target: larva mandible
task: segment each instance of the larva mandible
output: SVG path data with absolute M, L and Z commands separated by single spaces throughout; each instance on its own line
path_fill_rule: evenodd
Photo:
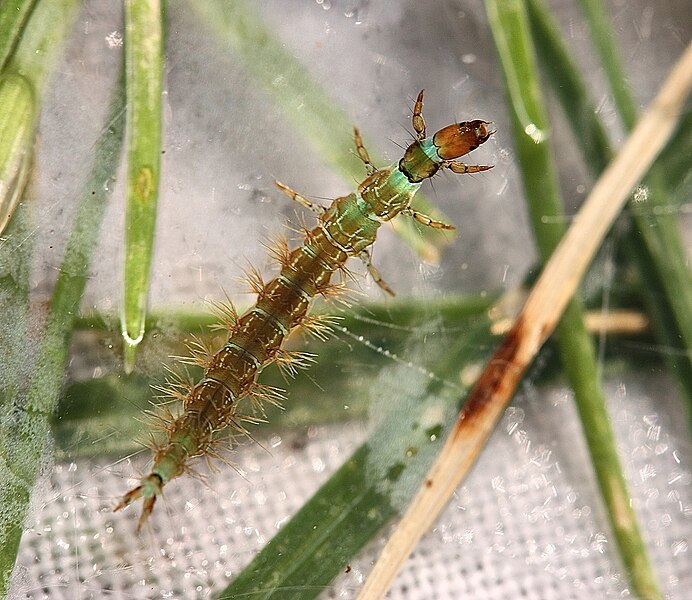
M 145 523 L 165 485 L 190 468 L 191 460 L 201 455 L 214 456 L 213 446 L 216 433 L 229 425 L 244 432 L 239 422 L 243 417 L 239 410 L 239 402 L 247 397 L 258 404 L 277 400 L 275 390 L 266 388 L 257 382 L 258 373 L 269 363 L 277 362 L 291 369 L 305 362 L 305 355 L 289 353 L 282 349 L 283 341 L 293 328 L 301 326 L 320 334 L 326 325 L 307 315 L 311 301 L 317 295 L 327 295 L 335 288 L 330 282 L 335 271 L 344 271 L 347 259 L 353 255 L 360 258 L 377 284 L 387 293 L 393 294 L 371 262 L 368 247 L 373 244 L 380 225 L 400 214 L 410 216 L 423 225 L 439 229 L 453 229 L 453 227 L 410 208 L 411 200 L 423 182 L 445 168 L 459 174 L 482 172 L 493 167 L 485 165 L 467 165 L 455 160 L 480 146 L 494 133 L 485 120 L 475 120 L 451 124 L 428 138 L 422 112 L 423 94 L 422 90 L 415 101 L 412 122 L 417 137 L 398 163 L 379 170 L 372 164 L 357 129 L 354 134 L 357 154 L 367 167 L 368 176 L 352 194 L 335 199 L 329 207 L 318 206 L 280 182 L 275 183 L 287 196 L 320 215 L 318 225 L 306 234 L 303 245 L 291 251 L 282 246 L 274 252 L 281 265 L 280 275 L 266 284 L 258 277 L 251 277 L 252 288 L 257 294 L 256 305 L 239 317 L 229 305 L 224 319 L 229 331 L 228 342 L 210 358 L 199 352 L 191 360 L 204 366 L 204 377 L 195 385 L 175 387 L 167 391 L 183 401 L 183 413 L 166 425 L 167 439 L 155 452 L 151 472 L 133 489 L 126 494 L 114 510 L 119 511 L 141 497 L 144 502 L 137 529 Z

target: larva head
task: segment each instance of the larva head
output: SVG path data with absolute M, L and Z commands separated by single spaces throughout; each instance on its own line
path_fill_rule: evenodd
M 495 131 L 489 128 L 490 123 L 482 120 L 474 120 L 454 124 L 446 127 L 437 132 L 433 137 L 433 142 L 437 150 L 438 156 L 444 160 L 453 160 L 469 153 L 488 140 Z

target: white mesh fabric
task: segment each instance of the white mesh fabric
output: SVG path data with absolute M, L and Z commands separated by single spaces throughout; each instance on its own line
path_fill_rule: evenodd
M 364 428 L 354 425 L 313 428 L 306 434 L 272 435 L 258 444 L 246 444 L 235 457 L 247 472 L 245 480 L 228 467 L 209 478 L 209 488 L 186 476 L 166 488 L 166 497 L 140 538 L 133 534 L 139 505 L 117 514 L 111 512 L 115 499 L 127 488 L 130 465 L 89 462 L 57 465 L 34 505 L 34 515 L 23 538 L 13 593 L 14 598 L 213 598 L 365 438 Z M 416 599 L 507 598 L 552 599 L 620 598 L 627 595 L 628 588 L 601 505 L 571 399 L 562 387 L 522 394 L 506 414 L 476 466 L 432 530 L 421 541 L 392 588 L 390 597 Z M 610 407 L 634 502 L 661 583 L 669 598 L 685 599 L 690 588 L 691 480 L 682 414 L 668 379 L 646 382 L 636 377 L 609 384 Z M 354 598 L 391 524 L 322 595 L 326 598 Z

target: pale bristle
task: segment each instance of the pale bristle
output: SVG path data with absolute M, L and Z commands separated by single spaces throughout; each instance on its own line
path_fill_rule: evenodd
M 292 351 L 288 351 L 284 349 L 279 349 L 276 354 L 275 360 L 283 375 L 293 377 L 297 375 L 298 370 L 309 368 L 309 366 L 315 363 L 316 355 L 311 353 Z
M 290 261 L 291 251 L 289 247 L 288 240 L 283 236 L 275 236 L 269 243 L 263 244 L 272 258 L 276 260 L 280 265 L 283 268 L 288 265 Z
M 211 301 L 210 304 L 212 312 L 219 322 L 211 326 L 211 330 L 227 330 L 231 335 L 234 331 L 238 320 L 238 313 L 233 303 L 227 293 L 225 301 Z
M 250 266 L 244 270 L 245 276 L 245 281 L 249 288 L 250 293 L 255 293 L 259 297 L 261 297 L 265 288 L 265 283 L 261 274 L 255 267 Z
M 333 333 L 333 326 L 338 324 L 340 318 L 335 316 L 323 315 L 309 315 L 301 322 L 300 327 L 308 333 L 318 339 L 324 341 L 328 340 Z
M 178 381 L 169 379 L 162 385 L 152 385 L 152 389 L 161 393 L 156 396 L 160 404 L 164 401 L 173 399 L 174 400 L 184 402 L 187 398 L 192 390 L 192 385 L 186 382 Z
M 255 410 L 264 416 L 264 404 L 267 403 L 274 405 L 281 408 L 283 403 L 286 399 L 285 391 L 283 389 L 255 382 L 251 388 L 249 393 L 249 397 Z

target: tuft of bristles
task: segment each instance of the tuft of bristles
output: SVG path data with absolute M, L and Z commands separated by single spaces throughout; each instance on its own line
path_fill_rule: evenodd
M 295 351 L 289 351 L 281 348 L 276 352 L 275 361 L 285 379 L 287 376 L 292 378 L 296 376 L 299 370 L 307 369 L 316 362 L 316 355 L 312 353 Z
M 288 239 L 284 236 L 275 236 L 268 242 L 262 244 L 269 254 L 280 266 L 282 268 L 286 267 L 290 262 L 291 250 L 289 246 Z
M 257 302 L 261 299 L 264 293 L 265 287 L 264 279 L 258 269 L 253 266 L 249 266 L 244 269 L 244 274 L 245 276 L 243 280 L 248 288 L 249 293 L 253 293 L 257 295 Z
M 212 331 L 216 331 L 225 330 L 230 334 L 234 333 L 239 316 L 239 315 L 233 303 L 228 294 L 224 291 L 225 297 L 225 301 L 210 301 L 209 304 L 212 312 L 219 322 L 211 326 Z

